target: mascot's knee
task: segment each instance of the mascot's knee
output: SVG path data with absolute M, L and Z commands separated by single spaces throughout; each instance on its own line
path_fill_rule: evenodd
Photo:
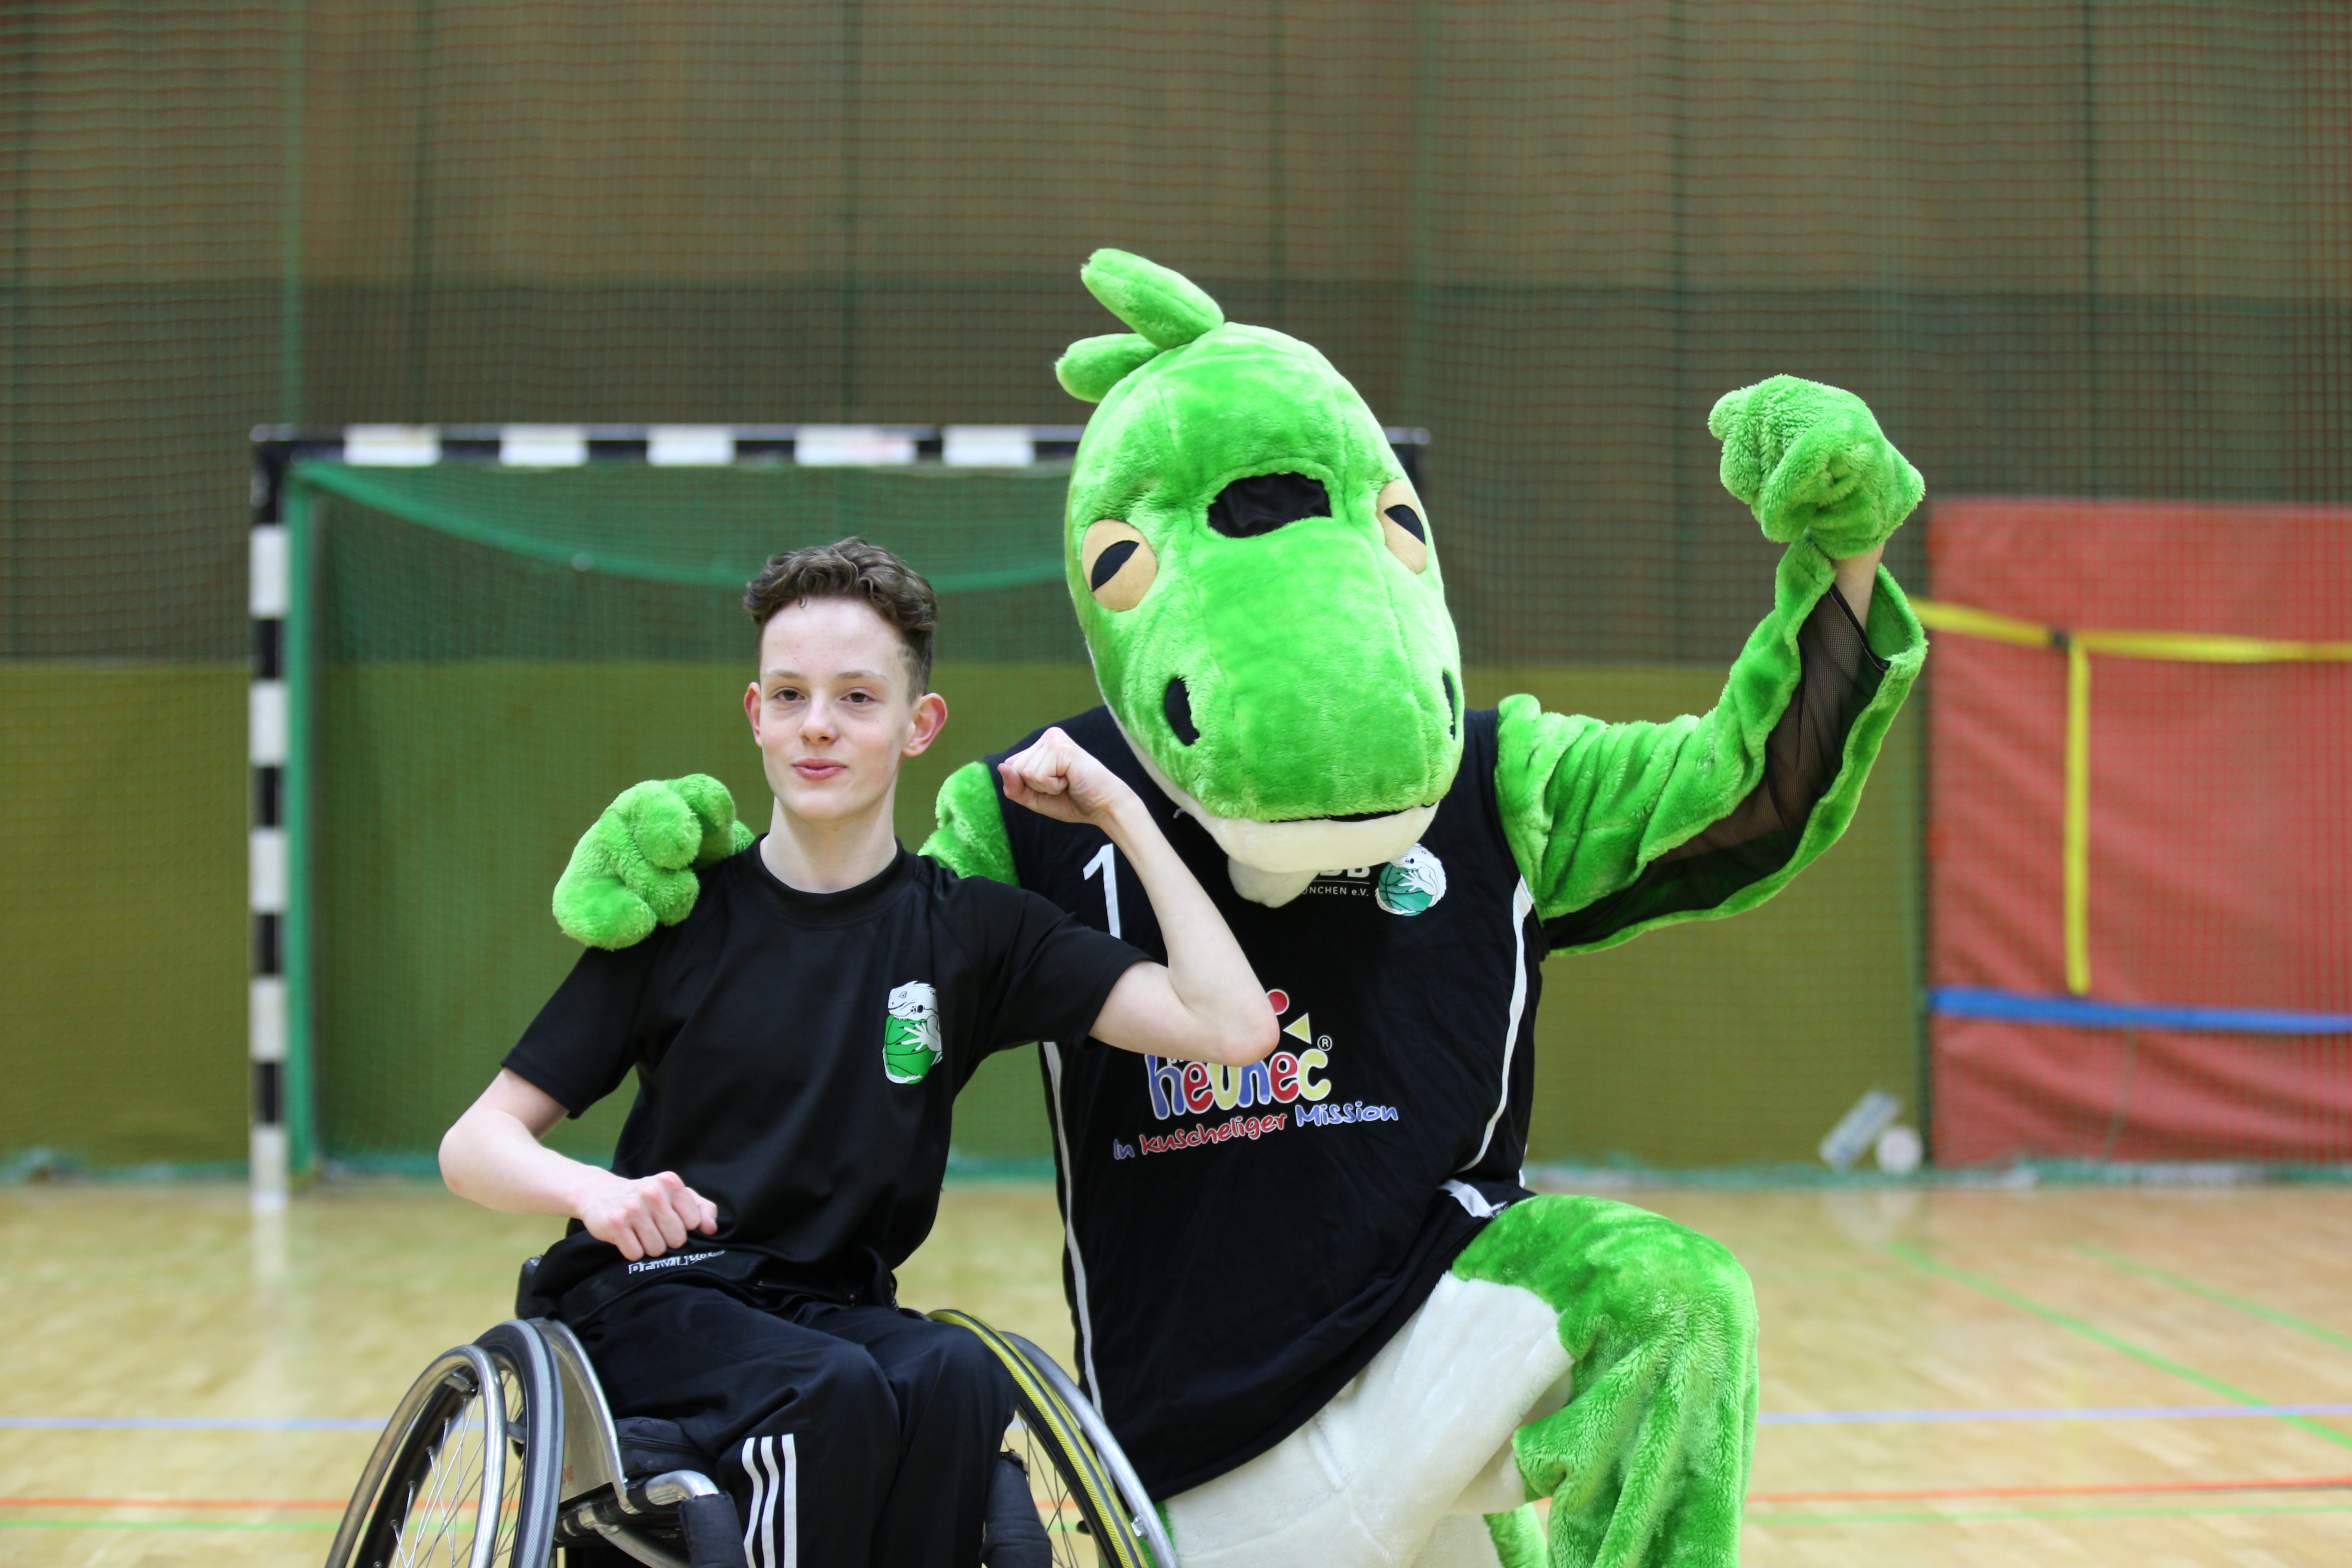
M 1563 1343 L 1580 1359 L 1612 1340 L 1622 1349 L 1696 1336 L 1733 1354 L 1751 1354 L 1757 1328 L 1754 1295 L 1747 1271 L 1723 1244 L 1665 1217 L 1624 1203 L 1588 1196 L 1548 1195 L 1513 1205 L 1471 1244 L 1456 1265 L 1459 1274 L 1534 1290 L 1559 1313 Z
M 1713 1238 L 1660 1216 L 1633 1211 L 1636 1215 L 1616 1226 L 1601 1264 L 1603 1292 L 1631 1321 L 1626 1324 L 1642 1337 L 1713 1341 L 1724 1351 L 1742 1352 L 1754 1346 L 1757 1315 L 1752 1284 L 1746 1270 L 1729 1249 Z

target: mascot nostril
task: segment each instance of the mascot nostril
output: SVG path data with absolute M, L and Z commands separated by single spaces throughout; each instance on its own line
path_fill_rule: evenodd
M 1163 700 L 1163 711 L 1171 729 L 1180 742 L 1188 747 L 1195 743 L 1201 735 L 1192 717 L 1187 687 L 1182 678 L 1177 677 L 1171 679 L 1165 690 Z
M 1328 492 L 1322 481 L 1297 473 L 1279 473 L 1247 477 L 1226 485 L 1208 506 L 1206 518 L 1213 531 L 1226 537 L 1245 538 L 1265 535 L 1288 523 L 1309 518 L 1328 518 L 1332 514 Z

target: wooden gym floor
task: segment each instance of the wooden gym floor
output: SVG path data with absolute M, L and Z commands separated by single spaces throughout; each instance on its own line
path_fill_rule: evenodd
M 2352 1563 L 2352 1194 L 2338 1187 L 1614 1193 L 1721 1237 L 1753 1271 L 1763 1313 L 1763 1415 L 1744 1558 L 1748 1564 L 2132 1564 L 2134 1568 L 2258 1568 Z M 555 1233 L 546 1222 L 488 1215 L 423 1186 L 343 1187 L 306 1194 L 286 1215 L 257 1221 L 232 1188 L 65 1186 L 0 1190 L 0 1564 L 317 1564 L 379 1420 L 429 1356 L 506 1314 L 515 1261 Z M 903 1273 L 910 1303 L 962 1305 L 1060 1351 L 1067 1346 L 1051 1192 L 1040 1184 L 953 1186 L 934 1238 Z

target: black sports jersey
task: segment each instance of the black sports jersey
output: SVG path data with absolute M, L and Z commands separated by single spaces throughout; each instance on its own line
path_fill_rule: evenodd
M 1885 668 L 1834 589 L 1800 626 L 1801 682 L 1767 741 L 1763 777 L 1720 822 L 1655 861 L 1623 891 L 1542 925 L 1505 837 L 1495 792 L 1499 715 L 1466 713 L 1460 769 L 1420 843 L 1394 863 L 1319 876 L 1295 901 L 1269 910 L 1234 892 L 1224 853 L 1151 782 L 1105 708 L 1060 726 L 1134 786 L 1238 938 L 1284 1025 L 1278 1053 L 1260 1067 L 1231 1070 L 1104 1051 L 1043 1050 L 1066 1221 L 1065 1269 L 1086 1377 L 1121 1444 L 1155 1496 L 1169 1496 L 1242 1465 L 1296 1430 L 1388 1342 L 1496 1206 L 1519 1197 L 1533 1079 L 1532 1033 L 1546 951 L 1595 941 L 1658 915 L 1709 907 L 1786 865 Z M 1155 955 L 1164 950 L 1150 905 L 1103 834 L 1004 806 L 999 805 L 1019 884 Z
M 690 1267 L 697 1252 L 760 1253 L 766 1274 L 835 1297 L 879 1287 L 931 1229 L 948 1153 L 952 1099 L 988 1053 L 1043 1037 L 1083 1041 L 1118 978 L 1143 956 L 1131 946 L 1076 921 L 1032 892 L 952 872 L 902 849 L 886 871 L 853 889 L 816 895 L 787 888 L 765 868 L 757 845 L 706 870 L 692 914 L 630 950 L 587 950 L 503 1063 L 577 1115 L 637 1071 L 639 1092 L 616 1145 L 612 1169 L 632 1178 L 670 1170 L 718 1207 L 718 1230 L 653 1263 Z M 575 1222 L 543 1261 L 534 1289 L 551 1297 L 621 1258 Z
M 1231 1069 L 1117 1052 L 1044 1047 L 1069 1236 L 1065 1265 L 1087 1380 L 1148 1488 L 1164 1497 L 1229 1469 L 1280 1440 L 1330 1398 L 1410 1317 L 1496 1204 L 1518 1197 L 1532 1068 L 1529 1043 L 1545 946 L 1494 803 L 1496 714 L 1468 714 L 1460 772 L 1417 848 L 1396 863 L 1326 875 L 1278 910 L 1234 893 L 1223 852 L 1148 779 L 1106 709 L 1064 724 L 1071 738 L 1132 784 L 1235 933 L 1276 1006 L 1284 1033 L 1267 1063 Z M 1003 812 L 1020 883 L 1154 955 L 1164 951 L 1156 919 L 1133 874 L 1098 830 L 1052 821 L 1016 807 Z

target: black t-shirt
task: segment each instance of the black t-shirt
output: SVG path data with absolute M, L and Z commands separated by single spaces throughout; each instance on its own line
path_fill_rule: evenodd
M 586 952 L 503 1063 L 577 1115 L 637 1072 L 640 1089 L 614 1154 L 613 1170 L 632 1178 L 670 1170 L 718 1207 L 717 1236 L 693 1235 L 680 1256 L 711 1248 L 763 1255 L 762 1273 L 818 1293 L 844 1295 L 881 1279 L 916 1248 L 932 1226 L 950 1142 L 952 1099 L 987 1054 L 1038 1039 L 1082 1043 L 1118 978 L 1143 956 L 1129 944 L 1077 922 L 1034 893 L 953 872 L 903 850 L 882 874 L 850 890 L 817 895 L 788 889 L 765 868 L 757 845 L 706 870 L 692 914 L 632 949 Z M 543 1262 L 535 1289 L 555 1295 L 621 1257 L 574 1224 Z
M 1223 850 L 1147 778 L 1106 710 L 1064 722 L 1069 735 L 1132 784 L 1230 925 L 1274 1002 L 1284 1032 L 1263 1067 L 1217 1068 L 1108 1050 L 1043 1052 L 1062 1166 L 1068 1241 L 1065 1264 L 1087 1382 L 1149 1489 L 1163 1497 L 1216 1476 L 1272 1446 L 1324 1405 L 1401 1328 L 1495 1208 L 1517 1197 L 1532 1082 L 1531 1031 L 1546 942 L 1504 836 L 1494 795 L 1496 714 L 1465 715 L 1465 752 L 1456 779 L 1414 852 L 1395 863 L 1320 876 L 1293 902 L 1270 910 L 1234 894 Z M 1132 870 L 1099 834 L 1007 805 L 1003 811 L 1020 883 L 1153 953 L 1162 938 Z
M 1148 778 L 1107 709 L 1064 721 L 1061 728 L 1133 785 L 1226 920 L 1281 1018 L 1278 1051 L 1262 1068 L 1213 1068 L 1114 1051 L 1041 1051 L 1057 1142 L 1066 1226 L 1065 1268 L 1086 1380 L 1148 1489 L 1161 1498 L 1212 1479 L 1265 1451 L 1320 1409 L 1410 1318 L 1487 1217 L 1520 1196 L 1533 1084 L 1532 1033 L 1548 949 L 1593 941 L 1658 913 L 1709 907 L 1784 866 L 1884 668 L 1834 593 L 1809 616 L 1799 638 L 1804 679 L 1769 742 L 1766 776 L 1719 831 L 1637 880 L 1634 892 L 1544 924 L 1511 854 L 1496 795 L 1499 715 L 1466 712 L 1460 769 L 1419 844 L 1394 863 L 1320 875 L 1292 902 L 1269 910 L 1234 892 L 1224 853 Z M 1152 955 L 1163 951 L 1157 923 L 1131 873 L 1098 831 L 1001 806 L 1019 884 Z

